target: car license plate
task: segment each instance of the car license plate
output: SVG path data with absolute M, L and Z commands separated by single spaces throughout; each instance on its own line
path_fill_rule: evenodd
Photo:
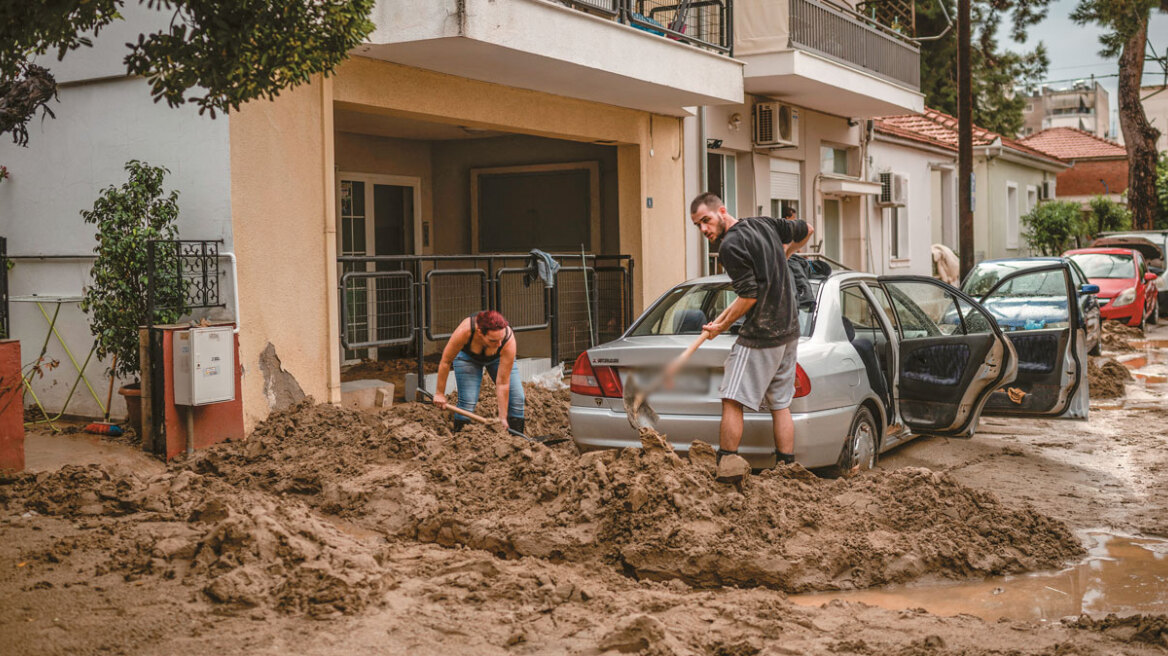
M 695 394 L 708 394 L 710 385 L 710 371 L 706 369 L 684 369 L 673 377 L 672 385 L 668 388 L 663 388 L 660 393 Z M 651 384 L 661 376 L 661 370 L 639 370 L 635 374 L 637 382 L 642 386 Z

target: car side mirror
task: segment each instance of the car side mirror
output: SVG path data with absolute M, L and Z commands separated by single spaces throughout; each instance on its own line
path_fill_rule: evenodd
M 1150 282 L 1155 281 L 1158 276 L 1152 272 L 1146 272 L 1144 278 L 1145 281 Z
M 1098 294 L 1100 291 L 1100 287 L 1095 284 L 1084 284 L 1080 286 L 1079 293 L 1084 295 L 1091 294 Z

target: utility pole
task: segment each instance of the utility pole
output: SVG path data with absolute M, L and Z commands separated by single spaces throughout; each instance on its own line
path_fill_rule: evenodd
M 959 134 L 958 165 L 959 206 L 958 210 L 959 232 L 960 275 L 963 280 L 974 265 L 974 243 L 972 193 L 973 176 L 971 67 L 970 58 L 971 42 L 970 19 L 971 13 L 970 0 L 958 0 L 958 130 Z

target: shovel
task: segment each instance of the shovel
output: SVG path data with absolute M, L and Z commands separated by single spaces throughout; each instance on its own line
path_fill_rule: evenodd
M 549 446 L 569 441 L 568 437 L 549 435 L 530 437 L 523 433 L 508 427 L 507 432 L 515 436 L 520 437 L 528 441 Z M 452 404 L 448 403 L 446 409 L 454 413 L 468 418 L 483 425 L 494 425 L 499 423 L 499 420 L 488 419 L 482 416 L 472 412 L 464 410 Z M 433 395 L 419 386 L 416 392 L 432 402 L 433 402 Z
M 643 428 L 653 428 L 659 420 L 659 414 L 648 404 L 648 396 L 657 391 L 669 381 L 682 367 L 698 348 L 707 340 L 712 338 L 709 332 L 703 330 L 700 336 L 663 370 L 662 374 L 647 385 L 641 386 L 637 383 L 636 377 L 631 375 L 626 378 L 624 389 L 624 405 L 630 425 L 636 430 Z

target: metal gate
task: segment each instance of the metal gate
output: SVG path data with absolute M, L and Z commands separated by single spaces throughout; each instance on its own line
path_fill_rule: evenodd
M 428 343 L 447 340 L 462 320 L 482 310 L 495 309 L 506 316 L 514 332 L 548 331 L 548 350 L 554 363 L 572 359 L 591 345 L 619 337 L 632 322 L 632 257 L 625 255 L 551 255 L 561 265 L 550 288 L 527 266 L 528 254 L 391 256 L 341 256 L 336 259 L 347 271 L 339 280 L 341 346 L 347 350 L 407 346 L 415 358 L 419 380 L 424 374 L 424 356 Z

